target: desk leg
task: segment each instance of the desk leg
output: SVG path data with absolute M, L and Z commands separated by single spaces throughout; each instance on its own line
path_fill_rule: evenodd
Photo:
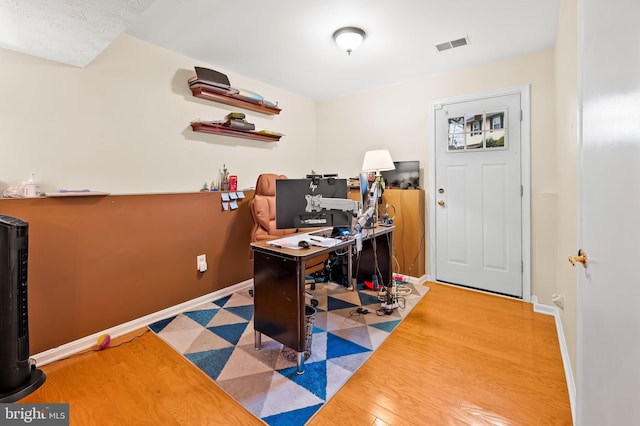
M 350 288 L 355 291 L 357 286 L 357 277 L 353 278 L 353 248 L 350 244 L 350 246 L 348 246 L 348 269 L 347 273 L 348 281 Z
M 256 350 L 259 350 L 261 347 L 261 339 L 262 333 L 258 331 L 254 331 L 254 345 Z
M 304 373 L 304 352 L 297 352 L 296 356 L 297 360 L 297 374 L 300 375 Z
M 393 280 L 393 261 L 394 239 L 394 232 L 390 232 L 389 235 L 388 239 L 389 243 L 389 281 L 390 285 L 393 285 L 394 281 Z

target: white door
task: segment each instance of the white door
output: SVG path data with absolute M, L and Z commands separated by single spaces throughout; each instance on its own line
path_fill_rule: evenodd
M 436 105 L 435 120 L 435 200 L 436 280 L 518 297 L 522 297 L 522 244 L 521 129 L 521 100 L 518 93 L 461 102 Z
M 637 266 L 640 255 L 640 99 L 640 2 L 636 0 L 583 0 L 582 5 L 582 50 L 581 61 L 582 133 L 579 157 L 578 247 L 587 253 L 587 267 L 578 266 L 577 297 L 577 332 L 576 425 L 640 425 L 640 271 Z

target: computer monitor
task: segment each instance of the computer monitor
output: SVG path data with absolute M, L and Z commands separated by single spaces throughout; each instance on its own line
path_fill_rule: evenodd
M 382 171 L 381 174 L 385 182 L 385 187 L 407 189 L 411 187 L 419 189 L 420 168 L 419 161 L 401 161 L 397 162 L 394 162 L 395 170 Z
M 306 179 L 276 179 L 276 229 L 322 227 L 350 227 L 352 217 L 350 212 L 338 210 L 324 210 L 317 212 L 307 212 L 307 196 L 316 196 L 320 195 L 324 198 L 348 198 L 347 180 L 334 178 L 310 178 Z

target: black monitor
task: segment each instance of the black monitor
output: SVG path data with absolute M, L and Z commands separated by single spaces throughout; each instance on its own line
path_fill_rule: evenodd
M 401 161 L 399 162 L 394 162 L 395 170 L 383 171 L 381 173 L 385 183 L 385 187 L 407 189 L 412 187 L 416 189 L 419 189 L 420 168 L 419 161 Z
M 276 179 L 276 229 L 322 227 L 351 227 L 351 213 L 339 210 L 325 210 L 318 212 L 307 212 L 307 195 L 314 196 L 320 195 L 324 198 L 348 198 L 347 180 L 334 178 L 310 178 L 306 179 Z

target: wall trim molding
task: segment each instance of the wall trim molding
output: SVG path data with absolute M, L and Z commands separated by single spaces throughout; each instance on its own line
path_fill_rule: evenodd
M 563 327 L 559 309 L 555 306 L 548 305 L 539 303 L 536 295 L 532 295 L 531 300 L 534 312 L 552 316 L 555 318 L 555 324 L 564 368 L 571 408 L 573 423 L 575 426 L 576 410 L 576 387 L 574 379 Z
M 245 288 L 253 287 L 253 278 L 239 283 L 165 309 L 119 325 L 76 340 L 31 356 L 37 366 L 42 366 L 68 357 L 79 352 L 89 349 L 96 346 L 97 339 L 104 334 L 109 334 L 112 339 L 139 329 L 157 321 L 174 316 L 180 313 L 196 307 L 202 304 L 223 298 Z

